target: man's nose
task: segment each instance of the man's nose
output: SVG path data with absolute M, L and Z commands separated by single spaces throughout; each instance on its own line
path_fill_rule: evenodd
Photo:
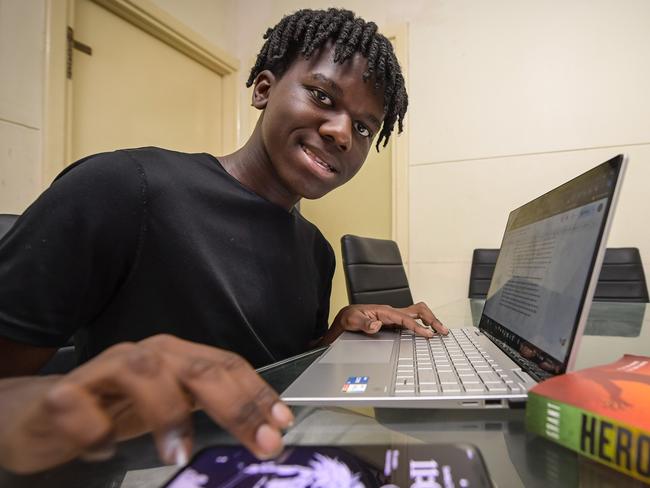
M 334 114 L 321 124 L 319 131 L 321 136 L 326 140 L 337 145 L 341 151 L 346 152 L 350 150 L 352 146 L 352 119 L 345 113 L 337 113 L 339 114 Z

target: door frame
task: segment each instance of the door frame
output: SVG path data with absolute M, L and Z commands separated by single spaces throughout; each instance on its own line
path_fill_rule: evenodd
M 410 218 L 409 211 L 409 190 L 410 186 L 409 177 L 409 141 L 408 118 L 404 122 L 403 132 L 398 137 L 395 132 L 392 138 L 391 170 L 392 174 L 392 218 L 391 229 L 392 239 L 397 242 L 407 274 L 408 273 L 409 263 L 409 222 Z M 387 25 L 381 29 L 384 34 L 391 41 L 396 55 L 400 63 L 406 86 L 408 92 L 408 76 L 409 70 L 408 45 L 409 33 L 407 24 Z
M 221 117 L 223 152 L 228 154 L 237 148 L 239 121 L 238 73 L 240 64 L 236 58 L 215 46 L 169 14 L 148 0 L 90 0 L 189 57 L 222 77 L 222 94 L 223 106 Z M 48 186 L 56 175 L 70 163 L 72 98 L 73 82 L 67 78 L 66 70 L 67 38 L 67 26 L 74 27 L 74 0 L 46 0 L 45 65 L 44 114 L 42 156 L 42 187 Z

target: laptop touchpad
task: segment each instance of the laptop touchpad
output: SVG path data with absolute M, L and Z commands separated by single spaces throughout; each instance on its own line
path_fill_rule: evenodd
M 338 341 L 318 362 L 323 363 L 388 363 L 390 360 L 394 342 L 392 340 L 388 341 L 368 341 L 364 340 L 356 341 L 351 340 L 349 341 Z

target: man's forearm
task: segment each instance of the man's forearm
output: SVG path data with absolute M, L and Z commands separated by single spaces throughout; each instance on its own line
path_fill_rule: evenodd
M 15 444 L 14 439 L 15 429 L 20 429 L 20 423 L 21 415 L 28 409 L 33 408 L 54 383 L 60 379 L 58 375 L 37 377 L 20 377 L 5 379 L 0 379 L 0 466 L 5 467 L 11 464 L 11 458 L 15 456 L 18 448 Z
M 40 398 L 46 390 L 59 380 L 60 375 L 47 375 L 49 376 L 19 377 L 4 379 L 0 379 L 0 420 L 0 437 L 5 428 L 10 424 L 9 419 L 13 418 L 13 414 L 18 410 L 24 410 L 27 406 L 31 405 L 36 398 Z
M 48 347 L 39 347 L 21 343 L 8 339 L 0 337 L 0 378 L 6 378 L 16 376 L 22 376 L 36 374 L 47 362 L 55 353 L 57 349 Z

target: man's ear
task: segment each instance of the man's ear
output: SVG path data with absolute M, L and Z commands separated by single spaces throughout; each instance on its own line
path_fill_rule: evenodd
M 252 105 L 259 110 L 263 110 L 267 105 L 271 90 L 276 80 L 276 76 L 269 70 L 264 70 L 257 75 L 254 82 L 254 86 L 252 96 Z

